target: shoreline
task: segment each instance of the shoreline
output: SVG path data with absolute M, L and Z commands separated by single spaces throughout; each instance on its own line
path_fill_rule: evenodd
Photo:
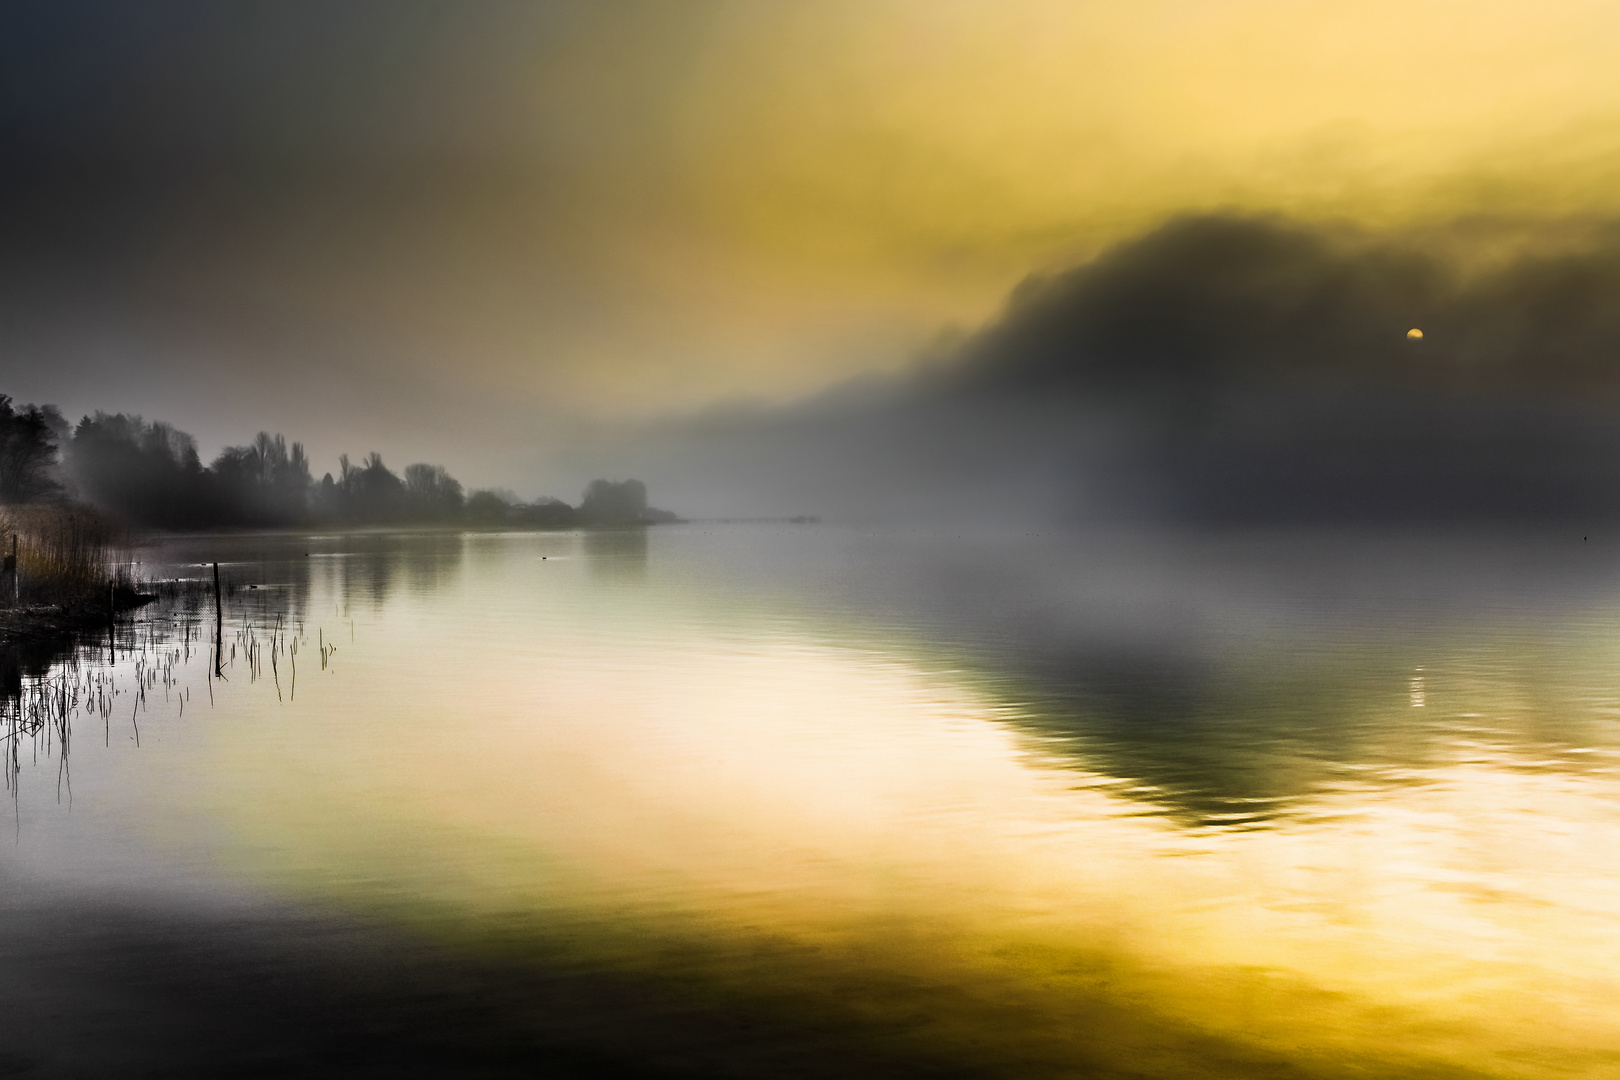
M 158 599 L 157 594 L 120 590 L 115 591 L 111 609 L 100 604 L 40 604 L 0 607 L 0 646 L 26 642 L 50 641 L 70 637 L 90 629 L 106 627 L 120 615 L 143 607 Z

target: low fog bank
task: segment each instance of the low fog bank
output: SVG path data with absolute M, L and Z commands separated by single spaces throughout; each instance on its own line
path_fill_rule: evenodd
M 1280 219 L 1207 216 L 1177 220 L 1065 273 L 1030 279 L 1016 290 L 1002 316 L 903 382 L 846 388 L 800 407 L 719 413 L 640 431 L 609 449 L 574 448 L 603 467 L 629 463 L 693 515 L 813 513 L 848 519 L 1295 523 L 1604 521 L 1620 518 L 1620 232 L 1610 225 L 1550 229 L 1456 228 L 1402 241 L 1307 227 Z

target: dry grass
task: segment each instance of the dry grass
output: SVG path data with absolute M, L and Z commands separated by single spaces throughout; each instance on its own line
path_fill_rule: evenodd
M 24 506 L 0 507 L 0 554 L 10 556 L 14 535 L 17 540 L 19 587 L 14 601 L 11 581 L 0 577 L 0 605 L 77 607 L 92 604 L 106 604 L 110 589 L 126 593 L 134 589 L 127 564 L 118 558 L 121 533 L 105 519 L 87 509 L 57 504 L 33 504 Z

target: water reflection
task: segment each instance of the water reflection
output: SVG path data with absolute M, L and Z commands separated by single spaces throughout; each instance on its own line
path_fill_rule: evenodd
M 1268 650 L 1242 665 L 1188 672 L 1147 664 L 1126 669 L 1072 666 L 1040 683 L 1017 722 L 1051 752 L 1070 756 L 1077 767 L 1116 776 L 1134 793 L 1185 823 L 1262 823 L 1278 815 L 1310 811 L 1309 800 L 1341 783 L 1403 783 L 1413 774 L 1465 759 L 1481 741 L 1544 766 L 1581 770 L 1609 766 L 1616 742 L 1608 714 L 1620 697 L 1620 682 L 1592 663 L 1593 644 L 1567 628 L 1561 642 L 1445 637 L 1415 651 L 1428 662 L 1416 668 L 1405 650 L 1359 642 L 1342 643 L 1327 656 L 1315 648 Z
M 1186 824 L 1261 825 L 1344 782 L 1392 781 L 1463 758 L 1476 741 L 1575 771 L 1609 767 L 1620 677 L 1610 677 L 1608 621 L 1593 592 L 1614 581 L 1616 562 L 1608 559 L 1520 587 L 1520 597 L 1474 596 L 1481 606 L 1512 609 L 1512 618 L 1492 623 L 1457 607 L 1481 584 L 1481 565 L 1434 577 L 1434 551 L 1368 560 L 1365 548 L 1300 565 L 1276 557 L 1292 538 L 1195 565 L 1159 550 L 1145 559 L 1082 539 L 1059 560 L 1037 541 L 1017 553 L 973 539 L 919 550 L 914 537 L 831 537 L 813 530 L 776 530 L 763 545 L 752 530 L 733 534 L 665 531 L 656 584 L 696 608 L 795 612 L 804 631 L 836 642 L 906 646 L 927 664 L 962 666 L 1008 706 L 999 717 L 1048 759 L 1115 780 L 1118 789 Z M 651 562 L 647 529 L 576 534 L 466 535 L 457 533 L 205 536 L 175 539 L 148 553 L 148 574 L 202 586 L 167 597 L 161 618 L 189 627 L 209 615 L 208 566 L 220 562 L 234 633 L 283 624 L 296 629 L 328 612 L 333 643 L 352 632 L 357 603 L 374 619 L 403 595 L 423 602 L 463 581 L 464 572 L 505 574 L 511 559 L 581 560 L 593 583 L 645 582 Z M 36 643 L 0 651 L 0 694 L 16 699 L 25 667 L 38 677 L 79 647 Z
M 5 645 L 0 651 L 0 703 L 10 707 L 21 697 L 25 677 L 31 681 L 46 677 L 51 671 L 69 658 L 74 653 L 74 644 L 71 640 L 50 637 L 23 640 Z
M 700 569 L 683 570 L 702 589 L 737 588 L 823 618 L 833 639 L 905 647 L 938 667 L 970 669 L 1012 707 L 1004 722 L 1026 734 L 1045 759 L 1118 779 L 1120 789 L 1185 823 L 1262 823 L 1345 781 L 1402 783 L 1407 775 L 1466 755 L 1475 738 L 1584 770 L 1604 761 L 1615 739 L 1609 721 L 1620 699 L 1611 604 L 1620 594 L 1620 552 L 1543 536 L 1477 539 L 1465 536 L 1306 534 L 1169 536 L 847 534 L 823 538 L 813 530 L 780 533 L 767 545 L 717 531 L 702 542 L 713 550 Z
M 1595 597 L 1615 579 L 1615 559 L 1521 583 L 1519 596 L 1505 596 L 1491 573 L 1509 558 L 1501 551 L 1463 571 L 1434 572 L 1457 551 L 1334 551 L 1302 565 L 1291 538 L 1189 565 L 1183 552 L 1138 552 L 1082 539 L 1063 552 L 1025 538 L 1020 552 L 978 538 L 918 548 L 914 538 L 828 536 L 813 529 L 779 529 L 764 543 L 748 528 L 730 534 L 665 531 L 654 584 L 698 608 L 713 601 L 795 615 L 806 630 L 845 643 L 904 645 L 929 664 L 964 665 L 1011 707 L 1003 718 L 1048 756 L 1102 776 L 1185 823 L 1262 823 L 1352 776 L 1362 783 L 1440 766 L 1476 737 L 1576 769 L 1608 766 L 1607 704 L 1620 698 L 1620 679 L 1607 677 L 1607 622 Z M 219 559 L 237 625 L 304 624 L 328 611 L 334 638 L 351 633 L 357 605 L 376 620 L 405 595 L 421 602 L 464 583 L 465 573 L 503 573 L 512 558 L 550 560 L 561 573 L 576 558 L 597 584 L 650 580 L 650 534 L 643 528 L 596 533 L 478 536 L 450 533 L 184 537 L 148 554 L 147 573 L 207 584 L 207 565 Z M 210 602 L 204 589 L 172 598 L 169 619 L 199 620 Z M 12 695 L 24 657 L 12 650 L 7 661 Z M 539 603 L 555 576 L 534 580 Z
M 42 750 L 48 758 L 54 751 L 58 760 L 58 777 L 65 782 L 70 734 L 67 704 L 59 691 L 58 682 L 65 682 L 64 672 L 75 653 L 72 644 L 49 639 L 27 640 L 0 646 L 0 755 L 4 758 L 5 790 L 16 799 L 25 752 L 35 759 Z
M 1481 550 L 1430 541 L 1389 555 L 1379 537 L 1300 557 L 1296 537 L 1244 541 L 1192 562 L 1183 550 L 1142 552 L 1092 538 L 1064 538 L 1065 550 L 1025 538 L 1010 552 L 1004 538 L 918 546 L 915 537 L 827 536 L 814 530 L 776 530 L 763 545 L 753 530 L 714 534 L 666 532 L 658 583 L 692 602 L 796 611 L 806 630 L 845 642 L 906 642 L 931 663 L 968 666 L 1011 707 L 1002 718 L 1048 757 L 1115 780 L 1119 789 L 1187 824 L 1261 824 L 1344 782 L 1395 781 L 1464 756 L 1476 738 L 1575 770 L 1608 767 L 1611 739 L 1606 710 L 1620 699 L 1620 680 L 1607 677 L 1607 623 L 1595 591 L 1612 587 L 1617 562 L 1606 558 L 1534 577 L 1504 597 L 1498 570 L 1514 560 L 1535 564 L 1536 543 Z M 503 574 L 510 559 L 583 560 L 591 581 L 607 584 L 649 579 L 649 532 L 625 530 L 582 534 L 464 535 L 449 533 L 189 538 L 166 545 L 155 568 L 183 576 L 191 556 L 219 555 L 241 620 L 303 622 L 315 593 L 327 598 L 339 634 L 360 602 L 376 617 L 401 593 L 422 599 L 460 582 L 464 569 Z
M 646 575 L 649 547 L 648 529 L 642 528 L 618 529 L 596 530 L 583 535 L 583 550 L 593 575 L 600 579 L 614 581 L 642 581 Z
M 207 586 L 212 564 L 219 563 L 226 589 L 241 603 L 260 615 L 279 612 L 293 619 L 307 616 L 312 591 L 335 599 L 340 609 L 356 603 L 373 612 L 381 611 L 399 590 L 426 594 L 454 585 L 468 539 L 459 533 L 434 531 L 417 533 L 289 534 L 226 534 L 177 537 L 143 553 L 142 572 L 160 580 L 196 580 Z
M 1605 1075 L 1620 1055 L 1620 783 L 1614 771 L 1620 680 L 1613 562 L 1556 565 L 1545 546 L 1502 551 L 1441 544 L 1389 554 L 1387 542 L 1298 557 L 1296 541 L 1174 551 L 1104 538 L 936 539 L 808 529 L 671 529 L 639 533 L 185 538 L 150 553 L 149 564 L 183 576 L 218 557 L 230 580 L 225 681 L 208 681 L 208 651 L 188 652 L 196 598 L 146 613 L 128 641 L 156 644 L 160 666 L 126 652 L 112 674 L 150 688 L 139 765 L 117 741 L 74 757 L 80 805 L 71 824 L 46 799 L 23 807 L 19 854 L 43 881 L 75 849 L 93 877 L 113 874 L 93 838 L 110 822 L 180 880 L 212 881 L 431 940 L 447 985 L 469 985 L 465 957 L 482 956 L 555 980 L 545 1023 L 518 1020 L 500 1037 L 622 1049 L 624 1071 L 648 1071 L 661 1051 L 640 1036 L 681 999 L 681 1030 L 712 1033 L 684 1065 L 708 1075 L 739 1050 L 735 1024 L 763 1033 L 754 1062 L 774 1074 L 792 1059 L 851 1062 L 848 1072 L 1013 1075 Z M 422 1016 L 420 1004 L 393 1002 L 389 1016 Z M 204 689 L 219 707 L 194 713 Z
M 1060 672 L 1045 672 L 1022 723 L 1046 744 L 1074 754 L 1079 765 L 1132 781 L 1140 793 L 1188 823 L 1265 819 L 1308 808 L 1309 799 L 1346 781 L 1404 783 L 1412 774 L 1467 759 L 1480 742 L 1543 767 L 1583 770 L 1610 765 L 1617 741 L 1611 718 L 1620 698 L 1620 679 L 1612 675 L 1613 625 L 1602 615 L 1576 611 L 1561 625 L 1536 628 L 1448 626 L 1412 638 L 1401 633 L 1263 645 L 1245 657 L 1166 671 L 1163 663 L 1101 668 L 1076 657 Z

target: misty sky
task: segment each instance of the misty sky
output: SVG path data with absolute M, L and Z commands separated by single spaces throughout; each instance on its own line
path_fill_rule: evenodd
M 1620 212 L 1620 8 L 1601 2 L 1078 2 L 550 3 L 277 3 L 7 4 L 0 8 L 0 280 L 0 391 L 67 410 L 134 410 L 197 433 L 206 454 L 266 427 L 307 441 L 319 475 L 344 451 L 442 462 L 471 483 L 575 495 L 583 433 L 737 401 L 792 402 L 849 379 L 898 372 L 994 320 L 1020 280 L 1062 271 L 1187 213 L 1277 214 L 1308 225 L 1360 231 L 1470 264 L 1529 246 L 1568 245 Z

